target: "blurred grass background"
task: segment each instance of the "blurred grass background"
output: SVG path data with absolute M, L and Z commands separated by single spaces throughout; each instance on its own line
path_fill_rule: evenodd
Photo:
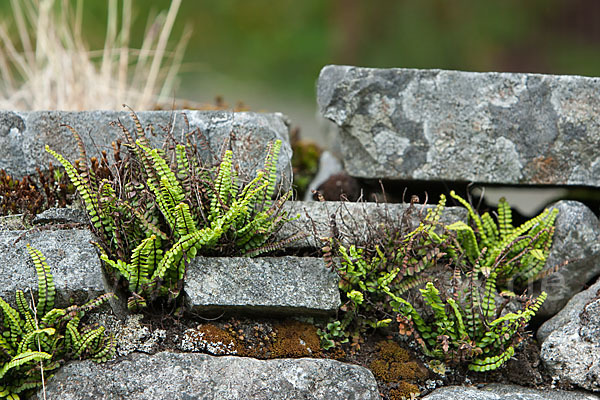
M 219 94 L 230 104 L 241 101 L 252 110 L 284 111 L 310 138 L 317 129 L 315 118 L 315 81 L 322 66 L 333 63 L 377 67 L 433 68 L 485 71 L 533 72 L 598 76 L 600 69 L 600 2 L 593 0 L 389 0 L 252 0 L 183 0 L 171 37 L 173 49 L 187 23 L 194 29 L 181 68 L 181 86 L 172 96 L 198 102 L 211 102 Z M 84 36 L 92 49 L 102 49 L 106 32 L 107 2 L 86 0 L 83 5 Z M 133 0 L 132 46 L 140 46 L 148 19 L 158 11 L 169 8 L 170 0 Z M 10 1 L 0 1 L 0 13 L 10 14 Z

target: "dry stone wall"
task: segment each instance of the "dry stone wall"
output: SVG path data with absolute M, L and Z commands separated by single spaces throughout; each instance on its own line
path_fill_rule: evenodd
M 319 75 L 318 102 L 322 114 L 338 126 L 345 170 L 353 176 L 367 179 L 468 181 L 499 184 L 600 185 L 600 128 L 598 114 L 600 81 L 595 78 L 396 69 L 382 70 L 328 65 Z M 49 398 L 74 399 L 127 398 L 203 398 L 228 399 L 247 398 L 371 399 L 380 398 L 374 377 L 367 369 L 330 360 L 290 359 L 264 361 L 239 357 L 214 357 L 203 354 L 162 352 L 147 354 L 122 352 L 123 357 L 100 366 L 87 361 L 69 363 L 57 373 L 46 389 Z M 242 313 L 285 316 L 330 316 L 340 305 L 337 276 L 317 258 L 288 256 L 245 259 L 198 258 L 190 264 L 184 289 L 188 306 L 193 312 Z M 35 230 L 17 230 L 0 222 L 0 258 L 2 297 L 10 301 L 16 288 L 35 287 L 35 271 L 23 247 L 27 242 L 45 253 L 55 276 L 59 297 L 66 303 L 71 296 L 90 297 L 111 289 L 104 278 L 89 232 L 86 228 L 63 229 L 52 224 L 84 224 L 87 218 L 77 211 L 51 210 L 37 217 Z M 133 130 L 130 114 L 97 111 L 80 113 L 52 112 L 0 112 L 0 149 L 0 167 L 18 177 L 45 166 L 50 157 L 43 150 L 45 143 L 71 160 L 78 157 L 72 136 L 61 124 L 68 123 L 80 132 L 88 149 L 108 149 L 121 132 L 108 124 L 117 119 Z M 544 340 L 541 359 L 557 379 L 590 391 L 599 391 L 597 367 L 597 291 L 596 285 L 583 295 L 576 296 L 568 306 L 539 330 L 538 337 Z M 553 206 L 560 210 L 549 263 L 557 265 L 569 260 L 569 264 L 534 291 L 545 290 L 550 294 L 541 316 L 551 317 L 591 280 L 600 274 L 600 224 L 594 213 L 578 202 L 559 202 Z M 234 133 L 233 149 L 241 168 L 251 173 L 262 165 L 267 142 L 280 139 L 284 141 L 278 170 L 281 183 L 291 183 L 291 149 L 288 139 L 288 120 L 280 114 L 185 111 L 191 128 L 200 128 L 216 151 Z M 367 242 L 374 225 L 402 219 L 407 205 L 290 202 L 285 209 L 298 218 L 278 232 L 280 239 L 298 231 L 308 236 L 290 246 L 293 251 L 321 248 L 320 237 L 328 236 L 333 215 L 339 229 Z M 597 399 L 597 395 L 568 391 L 543 392 L 511 386 L 494 385 L 483 388 L 448 387 L 436 390 L 424 398 L 555 399 Z M 139 112 L 143 125 L 151 123 L 158 135 L 149 137 L 159 146 L 163 129 L 175 118 L 171 133 L 176 137 L 187 131 L 181 112 Z M 441 222 L 467 221 L 465 209 L 447 207 Z M 428 208 L 418 206 L 406 223 L 415 225 Z

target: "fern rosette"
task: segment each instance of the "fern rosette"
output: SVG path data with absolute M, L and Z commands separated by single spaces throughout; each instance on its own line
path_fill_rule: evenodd
M 49 379 L 62 362 L 69 359 L 89 358 L 97 362 L 103 362 L 113 357 L 115 349 L 115 342 L 112 335 L 106 335 L 104 327 L 93 328 L 88 326 L 80 327 L 80 321 L 87 311 L 98 307 L 108 300 L 111 294 L 105 294 L 81 306 L 72 306 L 66 309 L 53 308 L 56 293 L 51 272 L 42 253 L 28 245 L 27 249 L 35 265 L 38 281 L 38 301 L 36 306 L 30 305 L 25 296 L 24 292 L 19 289 L 16 293 L 16 310 L 0 297 L 0 308 L 3 316 L 0 339 L 0 398 L 15 400 L 41 386 L 44 378 Z
M 188 262 L 197 255 L 244 255 L 253 256 L 278 249 L 301 236 L 296 235 L 278 242 L 273 242 L 273 234 L 289 219 L 283 207 L 291 192 L 276 197 L 277 163 L 282 143 L 278 140 L 268 146 L 263 168 L 247 181 L 239 175 L 232 150 L 225 149 L 216 165 L 204 163 L 198 148 L 198 142 L 206 148 L 206 138 L 197 130 L 185 135 L 185 143 L 179 143 L 172 136 L 168 136 L 162 149 L 152 148 L 136 115 L 131 112 L 136 126 L 135 136 L 119 122 L 114 123 L 122 129 L 129 153 L 125 157 L 121 156 L 119 143 L 115 144 L 114 164 L 103 157 L 106 178 L 99 180 L 93 159 L 89 168 L 86 161 L 74 165 L 52 150 L 47 149 L 65 168 L 85 205 L 92 227 L 100 239 L 101 258 L 112 272 L 126 280 L 129 293 L 128 307 L 132 309 L 143 307 L 157 296 L 167 296 L 171 300 L 176 299 L 181 291 Z M 73 129 L 82 157 L 87 157 L 81 139 Z

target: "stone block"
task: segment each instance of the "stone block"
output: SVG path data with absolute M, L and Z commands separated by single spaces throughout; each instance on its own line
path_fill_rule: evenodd
M 436 390 L 422 399 L 425 400 L 538 400 L 542 399 L 549 400 L 596 400 L 600 399 L 598 396 L 583 392 L 576 392 L 560 390 L 539 390 L 507 384 L 490 384 L 480 389 L 475 387 L 455 386 L 444 387 Z
M 190 306 L 199 313 L 231 311 L 239 311 L 250 313 L 289 315 L 325 315 L 335 313 L 341 304 L 338 286 L 339 280 L 337 274 L 329 270 L 321 258 L 297 257 L 261 257 L 257 258 L 239 257 L 224 258 L 216 257 L 197 257 L 192 260 L 187 271 L 184 289 Z
M 130 130 L 134 131 L 134 123 L 128 112 L 104 111 L 85 111 L 81 112 L 55 111 L 40 111 L 24 112 L 0 111 L 0 159 L 0 169 L 5 169 L 10 175 L 19 176 L 35 173 L 35 167 L 46 168 L 49 161 L 58 164 L 51 155 L 47 154 L 44 147 L 48 146 L 71 161 L 79 157 L 76 143 L 70 131 L 60 125 L 68 124 L 78 131 L 84 142 L 89 155 L 97 155 L 102 149 L 112 154 L 111 142 L 123 136 L 120 128 L 111 126 L 111 122 L 119 120 Z M 174 110 L 176 111 L 144 111 L 137 113 L 143 126 L 150 124 L 154 127 L 154 135 L 147 135 L 153 146 L 161 147 L 166 134 L 163 129 L 172 126 L 171 133 L 177 138 L 197 127 L 206 137 L 217 157 L 220 153 L 223 145 L 233 133 L 236 139 L 232 143 L 233 155 L 240 166 L 240 171 L 245 172 L 252 176 L 257 169 L 261 168 L 266 154 L 266 144 L 271 141 L 282 140 L 283 144 L 279 159 L 278 171 L 283 178 L 284 183 L 288 188 L 291 181 L 291 157 L 292 153 L 288 138 L 289 122 L 282 114 L 275 114 L 243 112 L 239 113 L 219 111 Z M 188 130 L 182 114 L 186 115 L 190 125 Z
M 380 399 L 375 379 L 370 371 L 362 367 L 324 359 L 285 359 L 263 360 L 231 356 L 216 357 L 197 353 L 182 353 L 162 352 L 154 355 L 135 353 L 124 359 L 104 364 L 97 364 L 89 360 L 72 362 L 61 368 L 46 386 L 46 398 L 68 400 L 97 400 L 110 399 L 151 400 L 155 399 L 192 400 L 196 399 L 233 400 L 241 399 L 268 400 L 300 399 L 323 400 L 337 399 L 368 400 Z M 37 398 L 44 399 L 40 391 Z
M 15 305 L 14 294 L 17 289 L 25 290 L 30 289 L 37 293 L 38 288 L 36 270 L 26 249 L 27 243 L 43 253 L 52 272 L 57 293 L 56 307 L 66 307 L 72 304 L 72 300 L 79 304 L 105 293 L 100 262 L 95 249 L 89 242 L 93 238 L 88 229 L 70 229 L 68 230 L 16 231 L 0 231 L 0 296 L 10 304 Z
M 345 167 L 351 176 L 372 179 L 459 181 L 499 184 L 539 184 L 600 186 L 600 97 L 596 96 L 600 88 L 600 78 L 514 73 L 483 73 L 437 70 L 395 69 L 377 69 L 330 65 L 323 68 L 318 79 L 317 98 L 321 114 L 338 125 Z

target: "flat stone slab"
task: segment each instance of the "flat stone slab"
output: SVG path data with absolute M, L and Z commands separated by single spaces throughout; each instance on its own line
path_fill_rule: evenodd
M 19 176 L 35 173 L 35 167 L 46 168 L 50 160 L 57 165 L 53 157 L 45 152 L 45 144 L 71 161 L 79 157 L 76 143 L 70 131 L 60 124 L 68 124 L 77 130 L 85 143 L 89 155 L 99 154 L 99 150 L 107 150 L 108 154 L 112 154 L 111 142 L 122 137 L 122 130 L 109 124 L 119 119 L 129 130 L 134 131 L 134 123 L 128 112 L 106 111 L 85 111 L 81 112 L 55 111 L 42 111 L 22 112 L 0 111 L 0 169 L 5 169 L 10 175 Z M 283 176 L 287 188 L 291 180 L 291 148 L 289 144 L 289 123 L 286 117 L 279 113 L 271 114 L 264 113 L 212 111 L 174 110 L 176 111 L 145 111 L 137 113 L 142 125 L 153 124 L 155 135 L 148 135 L 152 145 L 161 148 L 165 133 L 162 129 L 169 127 L 171 120 L 175 119 L 172 132 L 177 139 L 183 134 L 197 128 L 205 135 L 216 155 L 220 156 L 221 148 L 232 132 L 237 139 L 231 143 L 236 161 L 240 163 L 240 170 L 253 176 L 255 171 L 261 167 L 266 155 L 266 144 L 271 141 L 282 140 L 283 144 L 280 152 L 278 170 Z M 186 127 L 182 113 L 186 115 L 190 124 L 189 129 Z
M 383 224 L 387 227 L 400 224 L 406 216 L 405 223 L 413 229 L 417 227 L 420 221 L 419 214 L 424 218 L 428 210 L 434 208 L 436 205 L 415 205 L 412 212 L 404 216 L 410 204 L 398 203 L 379 203 L 367 202 L 363 203 L 331 201 L 321 202 L 301 202 L 287 202 L 284 209 L 292 216 L 299 216 L 297 219 L 286 224 L 282 228 L 276 235 L 279 240 L 298 232 L 307 233 L 306 237 L 290 244 L 289 248 L 321 248 L 324 244 L 318 239 L 331 236 L 330 216 L 335 215 L 335 221 L 342 238 L 351 238 L 356 240 L 351 243 L 359 245 L 368 243 L 377 233 L 377 229 Z M 439 222 L 450 224 L 454 222 L 467 220 L 467 210 L 461 207 L 446 207 L 443 212 Z
M 321 114 L 339 126 L 341 145 L 346 169 L 351 176 L 374 179 L 471 181 L 500 184 L 547 184 L 600 186 L 600 98 L 596 95 L 600 89 L 600 78 L 508 73 L 480 73 L 438 70 L 394 69 L 376 69 L 345 66 L 326 66 L 321 71 L 318 82 L 318 102 Z
M 265 314 L 278 314 L 297 315 L 302 314 L 317 315 L 334 314 L 341 305 L 338 287 L 339 279 L 336 273 L 329 270 L 321 258 L 299 257 L 284 256 L 286 257 L 260 257 L 256 258 L 242 257 L 223 258 L 217 257 L 197 257 L 191 262 L 187 272 L 184 289 L 190 306 L 196 312 L 227 311 L 241 311 Z
M 600 282 L 597 282 L 585 291 L 575 296 L 560 313 L 540 328 L 543 343 L 541 348 L 540 357 L 546 368 L 556 381 L 578 386 L 584 389 L 600 393 Z
M 473 387 L 454 386 L 444 387 L 436 390 L 422 399 L 424 400 L 598 400 L 600 397 L 588 393 L 559 390 L 539 390 L 512 385 L 496 384 L 490 384 L 481 389 Z
M 21 231 L 0 231 L 0 296 L 6 301 L 14 305 L 14 294 L 17 289 L 25 290 L 30 288 L 36 293 L 38 288 L 36 270 L 26 249 L 27 243 L 43 253 L 54 277 L 54 282 L 57 292 L 56 305 L 61 307 L 71 305 L 70 298 L 80 304 L 105 292 L 100 261 L 95 249 L 89 242 L 93 238 L 88 229 L 69 229 L 63 230 Z
M 336 399 L 375 400 L 380 398 L 375 379 L 370 371 L 362 367 L 324 359 L 286 359 L 264 360 L 229 356 L 217 357 L 195 353 L 182 353 L 162 352 L 152 355 L 135 353 L 124 359 L 104 364 L 97 364 L 89 360 L 69 363 L 60 369 L 46 386 L 47 398 L 66 400 L 116 399 L 143 400 L 163 399 L 184 400 L 202 399 L 209 400 L 233 400 L 242 399 L 265 400 L 291 399 L 324 400 Z M 40 391 L 37 398 L 44 399 Z

